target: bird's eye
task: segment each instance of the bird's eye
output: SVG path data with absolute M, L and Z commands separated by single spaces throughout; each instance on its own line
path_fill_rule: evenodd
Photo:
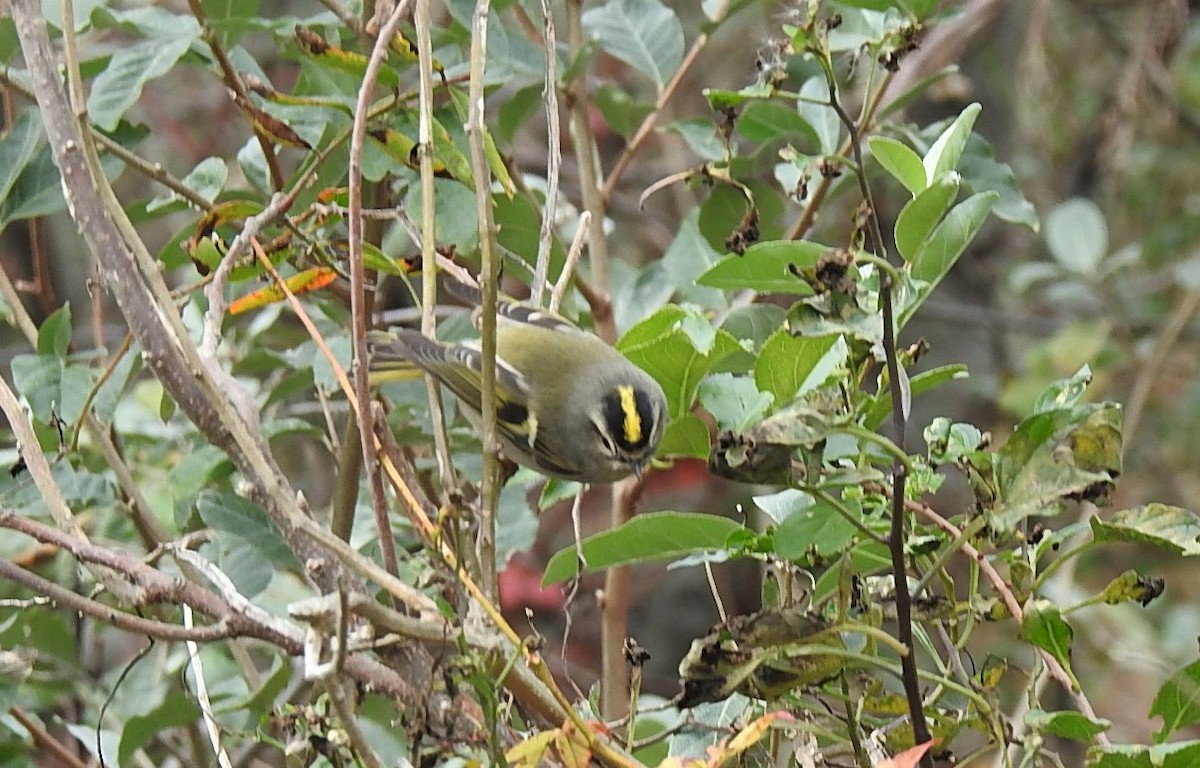
M 614 454 L 615 456 L 616 450 L 613 441 L 603 428 L 598 425 L 593 425 L 605 449 L 610 454 Z

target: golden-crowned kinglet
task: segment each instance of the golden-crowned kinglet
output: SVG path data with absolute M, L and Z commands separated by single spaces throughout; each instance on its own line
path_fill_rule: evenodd
M 663 390 L 654 379 L 596 336 L 545 310 L 500 299 L 497 310 L 496 411 L 498 434 L 507 456 L 548 476 L 587 483 L 613 482 L 634 473 L 639 476 L 655 452 L 664 430 L 667 406 Z M 477 342 L 443 344 L 412 330 L 398 329 L 389 334 L 372 334 L 371 371 L 380 373 L 418 367 L 452 390 L 476 424 L 481 407 L 482 353 Z M 456 283 L 450 292 L 478 304 L 478 290 Z

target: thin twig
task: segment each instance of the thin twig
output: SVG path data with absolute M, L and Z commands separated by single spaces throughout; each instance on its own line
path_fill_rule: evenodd
M 419 119 L 419 158 L 422 207 L 421 212 L 421 230 L 418 242 L 421 251 L 422 271 L 421 332 L 431 338 L 435 337 L 438 269 L 436 234 L 436 189 L 434 168 L 432 51 L 430 9 L 430 0 L 416 0 L 415 25 L 418 45 L 420 86 Z M 439 384 L 431 375 L 425 378 L 436 455 L 444 498 L 454 498 L 457 484 L 445 421 Z
M 663 110 L 709 41 L 709 34 L 701 33 L 695 40 L 669 81 L 659 94 L 653 109 L 642 121 L 609 174 L 602 192 L 602 198 L 605 205 L 609 203 L 621 178 L 641 145 L 654 129 L 662 115 Z M 714 27 L 722 22 L 730 7 L 730 0 L 723 0 L 709 15 L 709 26 Z
M 569 250 L 561 273 L 553 288 L 549 308 L 550 312 L 558 312 L 567 289 L 570 285 L 584 246 L 585 238 L 589 230 L 591 215 L 589 211 L 582 211 L 579 216 L 577 229 Z
M 177 625 L 144 618 L 120 611 L 98 601 L 85 597 L 6 560 L 0 560 L 0 578 L 19 584 L 50 599 L 54 604 L 93 618 L 123 630 L 145 636 L 168 641 L 193 640 L 207 643 L 226 639 L 234 635 L 234 629 L 223 621 L 197 628 L 182 628 Z M 15 527 L 8 523 L 14 516 L 7 512 L 0 512 L 0 527 Z
M 975 561 L 1018 625 L 1023 622 L 1023 610 L 1012 591 L 989 560 L 971 544 L 964 541 L 962 551 Z M 1079 711 L 1092 720 L 1098 719 L 1096 713 L 1086 695 L 1074 686 L 1071 677 L 1058 661 L 1046 651 L 1036 647 L 1037 653 L 1045 665 L 1050 676 L 1061 685 L 1065 692 L 1071 697 Z M 961 536 L 962 531 L 927 505 L 913 501 L 904 501 L 904 506 L 948 533 L 957 539 Z M 1098 733 L 1095 738 L 1099 744 L 1109 744 L 1106 734 Z
M 534 276 L 531 285 L 531 302 L 540 307 L 548 275 L 550 257 L 554 240 L 554 233 L 559 192 L 560 170 L 562 156 L 559 112 L 557 96 L 558 86 L 556 69 L 557 65 L 557 47 L 552 7 L 549 0 L 542 0 L 541 4 L 544 21 L 544 46 L 546 63 L 545 82 L 543 94 L 547 123 L 547 188 L 539 237 L 539 245 Z
M 1167 323 L 1158 336 L 1146 362 L 1138 368 L 1138 374 L 1124 411 L 1124 416 L 1122 440 L 1124 445 L 1129 446 L 1133 445 L 1133 439 L 1144 413 L 1154 384 L 1169 358 L 1171 352 L 1184 330 L 1200 308 L 1200 287 L 1188 291 L 1172 312 Z
M 235 102 L 242 104 L 251 104 L 246 87 L 229 58 L 216 33 L 208 23 L 203 6 L 199 0 L 187 0 L 189 9 L 201 27 L 202 35 L 210 50 L 222 75 L 223 82 L 235 96 Z M 273 142 L 263 130 L 250 121 L 252 130 L 259 144 L 270 174 L 273 190 L 281 190 L 284 185 L 284 178 Z
M 904 501 L 909 462 L 906 455 L 907 396 L 902 377 L 906 376 L 900 365 L 895 334 L 896 317 L 893 306 L 893 282 L 889 270 L 879 269 L 879 299 L 883 330 L 883 346 L 892 404 L 893 441 L 900 453 L 893 458 L 891 526 L 888 545 L 891 557 L 897 619 L 897 639 L 909 650 L 900 659 L 904 686 L 915 743 L 923 744 L 931 739 L 925 718 L 915 655 L 913 632 L 912 599 L 907 582 L 906 531 Z M 859 124 L 844 110 L 839 98 L 837 84 L 831 64 L 827 58 L 821 58 L 828 84 L 830 104 L 847 130 L 851 152 L 854 159 L 854 173 L 867 209 L 867 216 L 873 255 L 886 263 L 887 253 L 872 192 L 865 173 Z M 932 757 L 925 753 L 920 760 L 923 768 L 932 768 Z
M 221 326 L 227 311 L 228 303 L 225 298 L 225 285 L 234 268 L 243 261 L 243 254 L 264 228 L 276 220 L 291 207 L 294 197 L 278 192 L 260 213 L 245 220 L 242 228 L 233 240 L 205 289 L 205 297 L 209 306 L 204 315 L 202 335 L 198 351 L 207 358 L 215 358 L 218 346 L 221 340 Z
M 496 563 L 496 517 L 500 495 L 498 459 L 496 449 L 499 443 L 496 421 L 496 335 L 499 258 L 496 251 L 495 230 L 491 192 L 491 176 L 485 153 L 484 78 L 487 52 L 489 0 L 477 0 L 472 18 L 470 57 L 469 106 L 467 132 L 475 190 L 480 241 L 482 307 L 480 325 L 482 358 L 480 429 L 483 449 L 482 500 L 476 546 L 480 569 L 481 588 L 491 603 L 498 597 Z
M 205 677 L 203 663 L 199 654 L 199 647 L 195 641 L 189 639 L 186 643 L 188 661 L 195 687 L 196 698 L 199 705 L 206 733 L 221 768 L 233 768 L 229 757 L 221 742 L 220 728 L 213 711 Z M 192 608 L 185 604 L 182 608 L 185 628 L 192 628 L 193 624 Z
M 75 755 L 71 749 L 60 741 L 36 720 L 19 707 L 14 705 L 8 711 L 29 733 L 36 745 L 49 752 L 67 768 L 88 768 L 88 764 L 86 764 Z
M 370 397 L 367 348 L 368 308 L 362 248 L 363 233 L 362 206 L 362 154 L 364 149 L 367 119 L 378 73 L 387 55 L 389 42 L 396 33 L 407 6 L 407 0 L 401 0 L 381 29 L 372 49 L 356 100 L 349 158 L 349 209 L 348 232 L 351 286 L 352 336 L 355 364 L 353 368 L 355 397 L 359 405 L 360 445 L 375 518 L 378 539 L 386 572 L 394 577 L 398 572 L 398 562 L 379 471 L 379 458 L 374 437 L 377 416 Z

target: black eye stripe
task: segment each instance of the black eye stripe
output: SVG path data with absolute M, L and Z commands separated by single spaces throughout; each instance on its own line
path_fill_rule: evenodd
M 606 393 L 603 400 L 604 417 L 608 432 L 616 446 L 623 452 L 635 453 L 646 448 L 653 436 L 653 430 L 656 420 L 652 402 L 645 392 L 630 385 L 622 385 Z
M 522 424 L 528 419 L 528 411 L 526 407 L 520 404 L 508 402 L 509 403 L 500 403 L 496 415 L 498 421 L 516 425 Z

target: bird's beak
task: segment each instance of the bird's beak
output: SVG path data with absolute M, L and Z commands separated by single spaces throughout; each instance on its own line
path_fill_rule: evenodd
M 644 480 L 644 471 L 647 461 L 645 460 L 640 460 L 638 461 L 630 462 L 630 466 L 639 483 Z

